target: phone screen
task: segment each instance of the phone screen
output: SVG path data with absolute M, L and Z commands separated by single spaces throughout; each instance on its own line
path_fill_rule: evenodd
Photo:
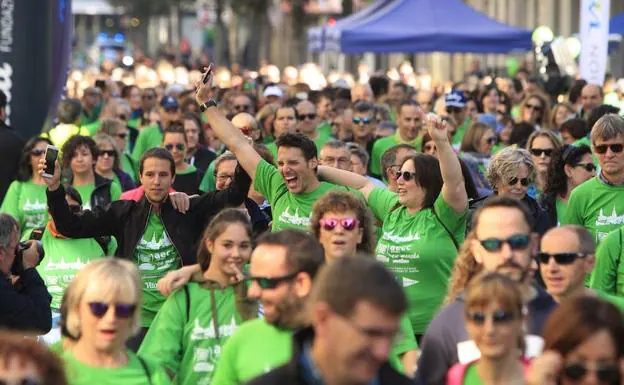
M 55 162 L 57 158 L 58 154 L 58 149 L 54 147 L 48 146 L 46 149 L 45 158 L 46 166 L 44 172 L 45 174 L 50 175 L 54 175 L 55 167 Z

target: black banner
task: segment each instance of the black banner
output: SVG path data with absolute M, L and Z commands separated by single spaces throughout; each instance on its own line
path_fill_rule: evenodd
M 48 118 L 52 117 L 65 86 L 71 52 L 71 40 L 73 25 L 71 10 L 71 0 L 0 0 L 0 88 L 7 96 L 7 124 L 13 127 L 24 138 L 28 138 L 41 132 Z

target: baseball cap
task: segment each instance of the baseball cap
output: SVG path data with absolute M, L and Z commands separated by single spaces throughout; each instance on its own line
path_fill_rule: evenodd
M 448 107 L 453 107 L 462 108 L 465 106 L 466 102 L 466 98 L 463 92 L 459 90 L 452 90 L 452 91 L 446 94 L 445 97 L 445 105 Z
M 272 96 L 280 98 L 284 96 L 281 88 L 275 85 L 271 85 L 266 88 L 263 93 L 263 96 L 266 97 Z
M 165 96 L 161 99 L 160 104 L 163 108 L 168 109 L 179 108 L 179 104 L 176 98 L 172 96 Z

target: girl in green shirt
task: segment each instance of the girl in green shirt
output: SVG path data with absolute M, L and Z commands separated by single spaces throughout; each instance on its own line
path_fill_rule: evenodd
M 247 289 L 245 283 L 238 283 L 242 277 L 243 265 L 249 262 L 252 249 L 252 232 L 247 213 L 239 209 L 226 209 L 215 217 L 205 231 L 198 252 L 198 261 L 202 274 L 203 282 L 190 283 L 170 296 L 156 316 L 139 350 L 139 356 L 153 357 L 171 373 L 176 375 L 176 383 L 181 385 L 210 384 L 216 364 L 221 355 L 222 347 L 243 320 L 254 318 L 257 314 L 257 307 L 245 297 Z
M 460 164 L 458 158 L 450 144 L 447 125 L 436 117 L 429 117 L 425 125 L 437 148 L 438 159 L 430 155 L 418 154 L 405 160 L 397 177 L 398 194 L 376 187 L 365 177 L 346 171 L 319 166 L 319 175 L 330 182 L 358 189 L 364 196 L 377 219 L 383 222 L 382 233 L 376 248 L 376 256 L 401 280 L 409 302 L 408 313 L 417 338 L 423 334 L 433 315 L 439 308 L 447 289 L 447 284 L 459 245 L 463 241 L 466 223 L 468 201 Z
M 51 141 L 46 138 L 36 137 L 31 139 L 26 143 L 21 155 L 16 180 L 12 182 L 0 207 L 0 212 L 7 213 L 14 217 L 20 225 L 21 239 L 28 239 L 33 229 L 44 227 L 48 220 L 46 189 L 46 185 L 38 172 L 38 168 L 39 160 L 44 156 L 47 145 L 52 145 Z

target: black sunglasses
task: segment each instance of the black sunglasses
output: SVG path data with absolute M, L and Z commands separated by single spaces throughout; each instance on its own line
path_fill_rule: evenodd
M 107 155 L 107 156 L 111 157 L 115 157 L 116 155 L 116 151 L 114 150 L 99 150 L 98 155 L 101 156 Z
M 478 311 L 474 312 L 467 312 L 466 315 L 469 320 L 474 323 L 478 325 L 482 325 L 486 323 L 487 318 L 491 318 L 493 324 L 498 324 L 507 323 L 511 321 L 516 318 L 512 312 L 502 310 L 498 310 L 490 314 L 487 314 L 483 312 Z
M 401 172 L 399 169 L 397 172 L 396 170 L 395 176 L 398 180 L 401 176 L 405 181 L 409 181 L 416 177 L 416 173 L 407 171 Z
M 39 379 L 32 377 L 24 377 L 20 379 L 12 379 L 9 383 L 8 381 L 4 379 L 0 379 L 0 385 L 18 384 L 21 385 L 41 385 L 42 383 Z
M 491 145 L 495 145 L 498 141 L 498 138 L 494 136 L 493 137 L 487 138 L 487 143 Z
M 36 156 L 42 156 L 47 151 L 44 149 L 34 149 L 32 150 L 31 151 L 31 155 Z
M 595 370 L 595 374 L 600 383 L 611 384 L 617 384 L 619 381 L 619 368 L 613 364 L 598 364 Z M 564 376 L 574 381 L 578 381 L 585 377 L 590 370 L 587 367 L 585 363 L 572 363 L 564 366 L 562 371 Z
M 515 186 L 519 181 L 521 185 L 526 187 L 527 186 L 531 183 L 530 182 L 529 178 L 522 178 L 520 179 L 516 177 L 512 177 L 514 178 L 509 179 L 508 184 L 510 186 Z
M 263 289 L 274 289 L 283 282 L 291 281 L 299 272 L 295 272 L 284 276 L 271 278 L 265 277 L 248 277 L 249 280 L 257 282 L 259 286 Z
M 113 136 L 115 136 L 121 139 L 126 139 L 126 138 L 128 135 L 129 134 L 125 132 L 123 133 L 118 133 Z
M 541 112 L 542 110 L 542 106 L 535 105 L 527 103 L 526 105 L 525 103 L 525 107 L 531 109 L 536 110 L 534 111 Z
M 118 303 L 113 305 L 115 312 L 115 317 L 124 319 L 129 318 L 133 315 L 136 309 L 136 304 L 126 304 Z M 88 304 L 92 314 L 97 318 L 101 318 L 105 316 L 112 304 L 101 302 L 90 302 Z
M 607 149 L 609 149 L 614 153 L 618 153 L 622 152 L 624 148 L 624 144 L 605 144 L 601 145 L 596 145 L 594 146 L 595 152 L 599 154 L 603 154 L 607 152 Z
M 573 263 L 577 258 L 582 258 L 587 256 L 581 253 L 549 253 L 541 252 L 536 254 L 536 258 L 538 262 L 544 264 L 548 264 L 551 258 L 554 258 L 556 263 L 560 265 L 568 265 Z
M 181 143 L 178 143 L 174 145 L 172 144 L 167 144 L 163 147 L 168 151 L 171 152 L 174 148 L 174 147 L 179 151 L 184 151 L 185 147 L 185 145 Z
M 592 172 L 596 171 L 596 166 L 592 163 L 582 164 L 584 163 L 580 163 L 574 166 L 575 167 L 580 167 L 584 168 L 587 172 Z
M 247 110 L 251 107 L 248 105 L 234 105 L 233 108 L 238 111 Z
M 545 149 L 533 148 L 529 150 L 532 155 L 538 157 L 540 157 L 543 153 L 546 157 L 550 157 L 552 155 L 553 149 Z
M 170 113 L 176 113 L 178 112 L 178 108 L 165 108 L 165 112 Z
M 447 107 L 446 108 L 446 112 L 449 113 L 458 113 L 462 111 L 462 108 L 457 107 L 453 106 L 449 106 Z
M 317 115 L 318 114 L 312 113 L 308 114 L 299 114 L 298 117 L 299 120 L 312 120 L 316 119 Z
M 530 236 L 525 234 L 516 234 L 506 239 L 490 238 L 479 241 L 485 250 L 492 252 L 501 250 L 503 244 L 507 243 L 512 250 L 525 250 L 529 246 L 530 240 Z
M 142 99 L 147 100 L 151 100 L 155 99 L 155 95 L 151 94 L 145 94 L 147 95 L 142 95 Z
M 352 120 L 353 124 L 367 124 L 371 122 L 373 120 L 369 117 L 365 117 L 363 118 L 357 117 L 353 117 Z

